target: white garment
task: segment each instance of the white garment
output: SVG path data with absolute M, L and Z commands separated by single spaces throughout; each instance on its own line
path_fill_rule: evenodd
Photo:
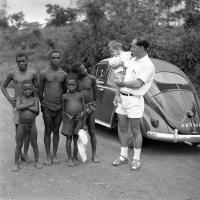
M 141 79 L 144 83 L 144 85 L 139 88 L 135 88 L 135 89 L 125 87 L 121 88 L 120 92 L 129 93 L 138 96 L 142 96 L 148 91 L 152 84 L 155 73 L 155 69 L 154 65 L 150 59 L 148 55 L 147 55 L 142 58 L 137 60 L 138 59 L 133 58 L 129 59 L 125 64 L 127 68 L 126 73 L 124 80 L 125 81 L 130 81 L 138 79 Z

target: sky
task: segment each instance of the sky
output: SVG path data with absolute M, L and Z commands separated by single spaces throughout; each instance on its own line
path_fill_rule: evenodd
M 23 12 L 25 16 L 25 20 L 29 22 L 38 22 L 42 24 L 45 24 L 46 22 L 45 18 L 46 19 L 51 17 L 46 13 L 46 9 L 45 5 L 48 4 L 57 4 L 65 8 L 70 7 L 71 7 L 74 5 L 74 1 L 72 0 L 0 0 L 1 3 L 7 1 L 7 7 L 8 5 L 7 12 L 8 14 L 12 14 L 21 11 Z

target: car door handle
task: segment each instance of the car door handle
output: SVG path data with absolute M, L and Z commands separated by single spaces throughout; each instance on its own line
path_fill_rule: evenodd
M 99 91 L 103 91 L 105 89 L 101 87 L 100 89 L 99 87 Z

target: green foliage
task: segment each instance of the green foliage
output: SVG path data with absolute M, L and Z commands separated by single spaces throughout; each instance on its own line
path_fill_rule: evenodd
M 69 8 L 66 9 L 56 4 L 52 5 L 53 4 L 48 4 L 46 5 L 47 9 L 47 13 L 51 15 L 49 16 L 51 17 L 47 24 L 47 26 L 63 26 L 70 22 L 74 21 L 76 18 L 76 14 L 75 9 Z

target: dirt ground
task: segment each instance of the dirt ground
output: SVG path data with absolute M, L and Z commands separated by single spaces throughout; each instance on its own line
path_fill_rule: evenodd
M 54 165 L 49 167 L 45 166 L 39 170 L 34 168 L 33 164 L 28 165 L 23 162 L 21 172 L 15 173 L 11 171 L 14 161 L 15 138 L 14 127 L 12 120 L 11 107 L 0 92 L 0 163 L 0 200 L 62 200 L 66 199 L 73 200 L 110 200 L 114 199 L 135 200 L 200 200 L 200 150 L 185 144 L 174 144 L 151 141 L 144 144 L 142 152 L 142 168 L 138 171 L 131 171 L 129 164 L 118 167 L 113 167 L 110 162 L 119 154 L 119 144 L 117 135 L 103 127 L 97 126 L 96 128 L 98 143 L 98 154 L 101 159 L 101 163 L 95 164 L 90 161 L 91 157 L 91 148 L 89 144 L 87 151 L 89 160 L 85 163 L 81 163 L 76 167 L 70 168 L 65 164 L 64 159 L 66 155 L 65 150 L 65 138 L 61 134 L 58 152 L 58 158 L 62 161 L 59 165 Z M 38 136 L 38 141 L 40 153 L 40 161 L 43 162 L 45 158 L 45 153 L 43 141 L 43 135 L 44 127 L 41 115 L 37 118 Z M 31 146 L 29 152 L 30 158 L 34 159 Z M 132 155 L 131 149 L 129 154 Z

